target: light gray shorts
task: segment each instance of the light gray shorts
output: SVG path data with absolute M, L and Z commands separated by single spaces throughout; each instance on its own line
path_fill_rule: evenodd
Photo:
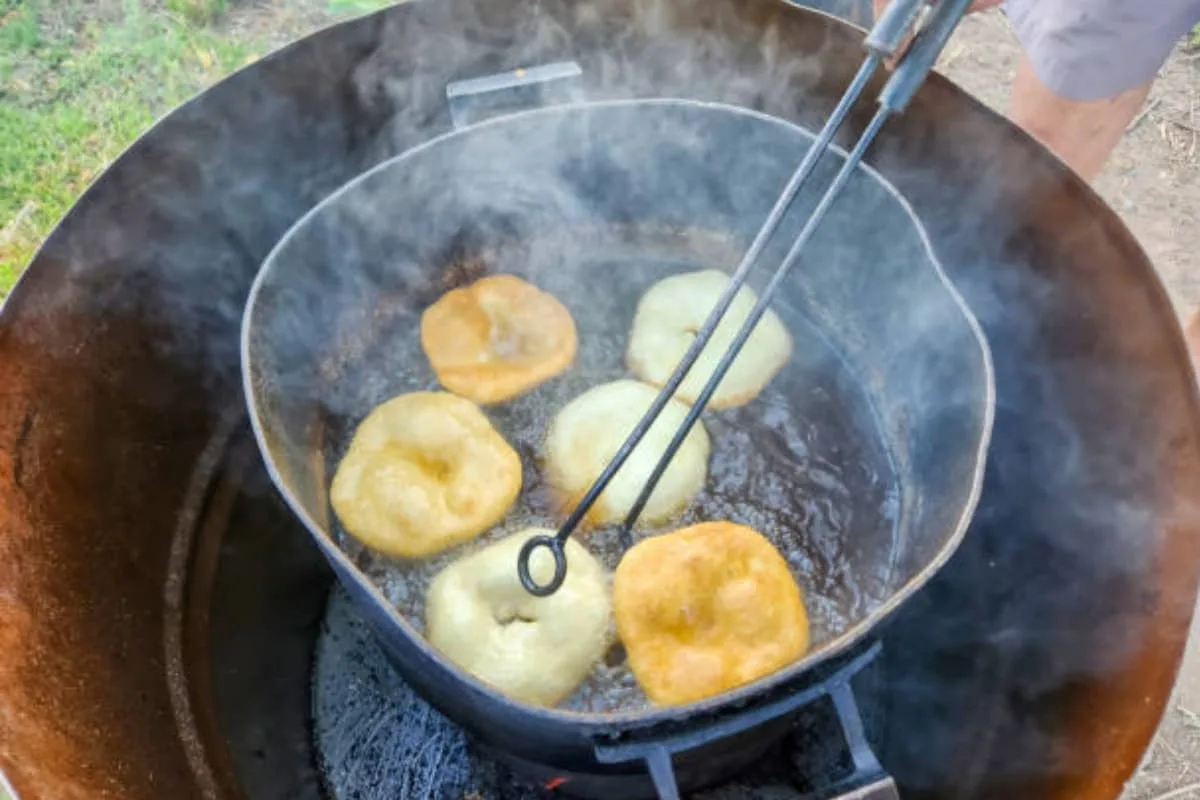
M 1151 81 L 1179 42 L 1200 19 L 1200 0 L 1007 0 L 1006 11 L 1038 77 L 1056 93 L 1073 100 L 1096 100 L 1108 98 Z

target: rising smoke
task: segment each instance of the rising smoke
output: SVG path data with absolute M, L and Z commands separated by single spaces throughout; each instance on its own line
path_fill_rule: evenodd
M 1026 253 L 1012 237 L 1032 220 L 1004 207 L 1019 172 L 1011 164 L 952 168 L 988 145 L 941 138 L 943 168 L 913 148 L 913 137 L 933 135 L 919 123 L 899 119 L 871 156 L 892 169 L 935 239 L 938 255 L 955 257 L 954 283 L 993 334 L 1003 335 L 997 412 L 1003 436 L 994 449 L 982 524 L 1036 511 L 1041 517 L 1019 522 L 1028 537 L 1055 535 L 1032 546 L 1014 534 L 975 539 L 993 553 L 984 561 L 1028 576 L 1031 601 L 1018 589 L 968 608 L 994 621 L 1038 616 L 1050 627 L 1022 645 L 1032 647 L 1064 633 L 1053 620 L 1091 605 L 1096 586 L 1128 587 L 1144 574 L 1156 502 L 1134 476 L 1145 476 L 1157 454 L 1137 428 L 1105 425 L 1105 443 L 1085 441 L 1085 430 L 1116 410 L 1072 406 L 1084 386 L 1107 398 L 1129 392 L 1086 336 L 1061 355 L 1039 319 L 1076 300 L 1072 289 L 1024 265 L 1064 253 Z M 770 22 L 760 29 L 730 7 L 663 4 L 542 6 L 539 13 L 514 15 L 511 8 L 427 6 L 412 18 L 394 17 L 384 26 L 383 43 L 353 74 L 353 91 L 369 117 L 383 120 L 366 150 L 373 162 L 408 147 L 431 122 L 445 119 L 443 88 L 449 80 L 476 75 L 464 63 L 496 70 L 576 57 L 582 68 L 588 100 L 659 95 L 705 99 L 818 122 L 857 61 L 828 40 L 808 43 Z M 340 293 L 348 281 L 361 280 L 337 325 L 312 324 L 319 314 L 297 314 L 287 336 L 302 361 L 310 350 L 304 332 L 340 327 L 350 348 L 369 316 L 442 290 L 428 269 L 429 253 L 415 249 L 402 221 L 419 219 L 423 235 L 432 228 L 446 236 L 462 227 L 453 214 L 502 207 L 523 209 L 541 225 L 569 224 L 610 205 L 623 192 L 656 191 L 630 204 L 625 218 L 671 203 L 667 218 L 703 220 L 743 242 L 768 205 L 762 181 L 796 159 L 741 130 L 714 141 L 713 128 L 689 128 L 687 115 L 654 124 L 596 114 L 595 125 L 545 114 L 539 127 L 516 127 L 519 144 L 500 136 L 478 142 L 407 186 L 429 202 L 416 209 L 377 193 L 351 207 L 320 251 L 331 265 L 357 261 L 365 267 L 328 275 Z M 957 438 L 934 435 L 920 421 L 942 420 L 971 406 L 983 379 L 977 367 L 958 359 L 947 343 L 964 334 L 961 315 L 936 281 L 904 281 L 897 271 L 923 260 L 906 218 L 886 209 L 895 199 L 852 191 L 831 218 L 793 279 L 792 302 L 821 323 L 873 390 L 884 424 L 923 452 L 908 455 L 907 469 L 928 469 L 927 486 L 960 487 L 969 481 L 970 460 L 953 460 Z M 1128 659 L 1136 629 L 1103 637 L 1090 625 L 1078 638 L 1107 655 L 1100 661 L 1055 657 L 1042 675 L 1021 675 L 1022 687 L 1057 686 L 1076 676 L 1106 672 Z M 557 154 L 572 141 L 604 146 L 616 170 L 586 193 L 562 178 Z M 381 378 L 378 384 L 344 382 L 323 402 L 334 411 L 363 412 L 390 384 Z M 389 276 L 370 269 L 382 253 L 355 251 L 383 233 L 394 236 Z M 521 250 L 535 276 L 553 283 L 556 251 Z M 912 575 L 937 552 L 908 541 L 916 556 L 899 565 L 902 576 Z M 1079 219 L 1059 235 L 1087 241 L 1100 224 Z M 951 619 L 943 626 L 978 646 L 979 627 L 957 627 Z M 958 182 L 982 173 L 994 183 L 971 194 Z M 1016 622 L 1003 621 L 995 635 L 1008 641 Z M 674 142 L 670 151 L 647 147 L 650 138 Z M 1106 548 L 1091 547 L 1093 531 L 1104 531 Z M 1062 191 L 1057 182 L 1016 192 Z M 1127 461 L 1115 465 L 1103 452 L 1109 447 Z M 972 585 L 999 567 L 991 566 L 963 584 Z M 1111 606 L 1103 602 L 1091 611 L 1103 619 Z M 579 50 L 584 42 L 604 42 L 598 51 Z M 306 377 L 291 389 L 301 393 L 313 385 Z M 1000 135 L 980 125 L 980 139 Z M 1132 415 L 1142 396 L 1121 411 Z M 704 173 L 729 180 L 698 180 Z M 971 205 L 951 201 L 966 194 Z

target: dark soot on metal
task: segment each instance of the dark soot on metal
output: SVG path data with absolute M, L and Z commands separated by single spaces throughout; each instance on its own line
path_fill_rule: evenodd
M 639 526 L 635 539 L 699 522 L 725 519 L 750 526 L 766 535 L 785 556 L 803 590 L 812 625 L 813 648 L 834 637 L 885 601 L 891 589 L 899 499 L 896 473 L 869 399 L 825 337 L 784 299 L 773 304 L 794 338 L 791 362 L 752 403 L 737 409 L 706 412 L 702 420 L 713 442 L 706 488 L 683 514 L 666 526 Z M 573 314 L 579 337 L 578 358 L 568 371 L 516 400 L 483 408 L 493 424 L 519 453 L 523 464 L 523 488 L 518 502 L 498 527 L 469 543 L 428 560 L 410 562 L 388 558 L 362 547 L 335 522 L 338 543 L 416 628 L 423 631 L 424 594 L 436 573 L 467 553 L 529 526 L 556 528 L 563 520 L 542 477 L 538 454 L 553 415 L 576 396 L 601 383 L 634 377 L 625 364 L 625 350 L 637 303 L 649 286 L 670 275 L 710 268 L 729 270 L 737 254 L 726 245 L 701 249 L 721 252 L 704 263 L 678 260 L 679 247 L 648 248 L 644 242 L 614 249 L 610 232 L 603 248 L 588 248 L 588 237 L 558 237 L 451 257 L 442 273 L 432 272 L 427 290 L 387 297 L 370 316 L 372 330 L 356 343 L 355 364 L 339 379 L 358 382 L 352 392 L 376 405 L 401 393 L 440 388 L 419 342 L 420 313 L 443 293 L 490 273 L 521 275 L 560 300 Z M 625 664 L 609 658 L 597 665 L 588 680 L 560 707 L 587 712 L 635 710 L 649 705 Z M 616 526 L 575 533 L 579 541 L 612 570 L 620 555 Z M 326 419 L 328 474 L 332 475 L 361 419 Z

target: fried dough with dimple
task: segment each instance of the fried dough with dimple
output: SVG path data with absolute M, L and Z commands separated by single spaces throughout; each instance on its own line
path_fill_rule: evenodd
M 718 270 L 706 270 L 672 276 L 659 281 L 644 294 L 638 304 L 627 350 L 627 364 L 639 378 L 660 387 L 667 383 L 729 284 L 730 276 Z M 775 312 L 767 308 L 710 400 L 709 407 L 716 409 L 741 406 L 753 400 L 786 364 L 792 352 L 791 336 Z M 757 302 L 757 295 L 744 285 L 738 291 L 708 343 L 681 384 L 676 396 L 690 404 L 695 402 Z
M 659 393 L 657 389 L 633 380 L 621 380 L 593 387 L 564 406 L 551 421 L 544 447 L 545 470 L 548 483 L 572 509 L 608 464 Z M 604 524 L 622 519 L 629 511 L 689 410 L 687 406 L 675 400 L 671 400 L 586 516 L 589 523 Z M 640 518 L 647 522 L 660 522 L 683 510 L 706 483 L 711 441 L 702 423 L 697 423 L 686 437 L 650 497 Z
M 801 591 L 784 558 L 768 540 L 753 529 L 728 522 L 708 522 L 640 541 L 625 554 L 614 575 L 614 610 L 617 627 L 635 677 L 651 701 L 660 705 L 677 705 L 708 698 L 756 680 L 800 659 L 809 647 L 809 623 Z
M 423 313 L 421 321 L 421 344 L 442 386 L 481 405 L 502 402 L 527 392 L 570 367 L 578 348 L 576 326 L 569 312 L 556 298 L 514 275 L 486 276 L 467 286 L 446 293 Z
M 567 698 L 598 663 L 611 643 L 611 600 L 609 575 L 603 566 L 580 544 L 572 539 L 564 543 L 568 566 L 563 585 L 553 594 L 543 598 L 529 594 L 519 581 L 517 566 L 520 549 L 530 538 L 540 535 L 552 536 L 555 531 L 532 528 L 505 538 L 454 563 L 435 576 L 426 596 L 426 625 L 428 641 L 458 666 L 512 698 L 551 707 Z M 555 569 L 552 555 L 540 547 L 531 554 L 530 572 L 539 585 L 548 583 Z
M 363 544 L 389 556 L 408 558 L 427 557 L 474 538 L 496 524 L 514 504 L 522 486 L 522 468 L 518 454 L 499 434 L 479 408 L 467 400 L 445 392 L 417 392 L 396 397 L 373 410 L 358 427 L 333 480 L 330 493 L 332 506 L 345 529 Z

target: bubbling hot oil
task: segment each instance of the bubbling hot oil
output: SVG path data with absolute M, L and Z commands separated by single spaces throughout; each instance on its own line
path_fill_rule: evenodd
M 890 566 L 895 545 L 897 478 L 867 397 L 822 335 L 799 314 L 782 303 L 776 305 L 794 340 L 792 361 L 755 400 L 742 408 L 706 412 L 702 418 L 713 442 L 707 484 L 688 509 L 668 525 L 635 529 L 634 540 L 703 521 L 729 520 L 750 526 L 768 537 L 785 557 L 801 587 L 810 619 L 813 649 L 834 638 L 886 600 L 891 588 Z M 464 555 L 530 526 L 556 529 L 563 518 L 544 479 L 538 454 L 553 415 L 576 396 L 601 383 L 632 377 L 623 357 L 638 299 L 654 282 L 670 275 L 711 267 L 668 260 L 647 259 L 644 252 L 609 253 L 603 258 L 576 259 L 571 269 L 539 268 L 526 249 L 521 260 L 492 253 L 484 270 L 519 274 L 555 296 L 572 312 L 579 334 L 579 352 L 571 369 L 523 396 L 483 409 L 494 425 L 522 457 L 523 487 L 519 500 L 501 524 L 472 542 L 423 561 L 399 561 L 368 551 L 338 527 L 338 542 L 418 631 L 424 631 L 424 596 L 435 574 Z M 392 307 L 360 361 L 363 411 L 399 393 L 439 388 L 419 343 L 420 310 L 441 292 L 483 274 L 467 268 L 458 274 L 451 270 L 435 292 L 405 308 Z M 560 707 L 583 712 L 632 711 L 649 704 L 617 649 L 593 669 L 591 675 Z M 623 554 L 616 526 L 576 532 L 575 537 L 612 571 Z M 331 426 L 330 475 L 361 418 L 334 420 Z

